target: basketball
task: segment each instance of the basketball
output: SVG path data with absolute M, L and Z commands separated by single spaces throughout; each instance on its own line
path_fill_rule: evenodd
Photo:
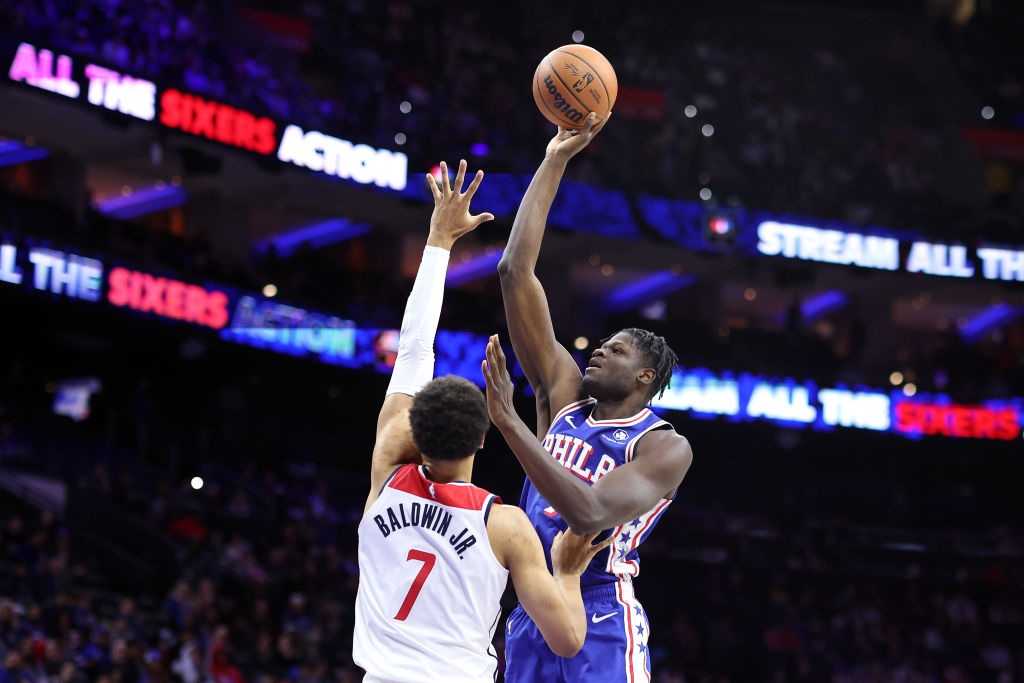
M 580 129 L 590 111 L 597 114 L 596 124 L 602 121 L 612 109 L 617 93 L 617 79 L 611 63 L 597 50 L 581 44 L 570 44 L 555 49 L 542 59 L 535 72 L 533 87 L 534 99 L 542 114 L 551 122 L 564 128 Z

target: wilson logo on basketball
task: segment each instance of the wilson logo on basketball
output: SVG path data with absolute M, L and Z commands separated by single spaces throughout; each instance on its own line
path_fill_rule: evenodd
M 544 83 L 548 91 L 554 97 L 553 108 L 563 114 L 565 118 L 577 124 L 583 120 L 584 113 L 571 106 L 562 94 L 558 90 L 551 75 L 547 75 L 544 79 Z

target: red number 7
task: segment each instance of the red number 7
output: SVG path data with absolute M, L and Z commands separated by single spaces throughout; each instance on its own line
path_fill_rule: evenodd
M 407 561 L 417 560 L 424 563 L 415 578 L 404 601 L 394 619 L 401 621 L 406 620 L 420 592 L 427 577 L 435 565 L 436 557 L 434 554 L 414 549 L 410 549 L 408 554 Z

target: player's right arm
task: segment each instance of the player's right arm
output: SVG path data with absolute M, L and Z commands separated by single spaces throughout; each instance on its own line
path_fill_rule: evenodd
M 585 147 L 604 126 L 608 118 L 596 124 L 592 113 L 580 131 L 561 129 L 548 144 L 545 157 L 530 183 L 518 210 L 509 239 L 498 267 L 509 333 L 517 357 L 537 397 L 538 415 L 538 434 L 546 432 L 550 416 L 569 403 L 581 398 L 582 374 L 568 351 L 557 342 L 545 292 L 535 272 L 548 215 L 569 159 Z
M 596 545 L 591 545 L 597 534 L 581 536 L 568 532 L 560 532 L 553 541 L 551 551 L 552 569 L 549 573 L 539 537 L 522 510 L 513 506 L 495 505 L 492 509 L 488 525 L 488 535 L 498 560 L 508 569 L 518 598 L 524 609 L 536 625 L 553 653 L 562 657 L 573 657 L 582 647 L 586 636 L 587 620 L 580 590 L 580 576 L 595 555 L 610 544 L 613 538 Z

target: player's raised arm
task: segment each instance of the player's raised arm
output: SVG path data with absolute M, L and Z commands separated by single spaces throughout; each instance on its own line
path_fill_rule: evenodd
M 559 533 L 551 547 L 552 571 L 548 570 L 540 540 L 525 514 L 518 508 L 510 506 L 494 506 L 488 528 L 488 533 L 497 558 L 508 569 L 520 603 L 537 626 L 553 653 L 562 657 L 573 657 L 582 647 L 587 633 L 587 622 L 580 589 L 580 577 L 593 557 L 612 542 L 610 538 L 596 545 L 591 545 L 596 535 L 579 536 L 571 533 Z
M 636 518 L 652 509 L 660 500 L 680 484 L 692 461 L 692 451 L 686 439 L 671 431 L 656 431 L 648 433 L 641 441 L 632 461 L 614 469 L 591 486 L 574 475 L 546 451 L 515 411 L 512 401 L 514 387 L 507 370 L 505 358 L 496 334 L 489 340 L 482 368 L 486 383 L 489 414 L 516 456 L 534 487 L 567 522 L 575 533 L 587 534 L 606 529 Z
M 425 177 L 434 197 L 434 208 L 430 221 L 430 230 L 419 269 L 407 303 L 401 326 L 398 352 L 392 377 L 377 422 L 376 437 L 371 466 L 371 489 L 367 504 L 369 508 L 387 478 L 399 465 L 420 461 L 420 457 L 413 443 L 408 415 L 413 395 L 433 377 L 434 361 L 433 344 L 439 320 L 450 249 L 457 239 L 493 217 L 489 212 L 471 216 L 469 210 L 470 202 L 483 178 L 483 171 L 478 171 L 464 194 L 462 190 L 467 163 L 462 159 L 455 180 L 454 190 L 450 185 L 447 165 L 441 161 L 442 180 L 440 189 L 430 174 Z
M 558 133 L 548 144 L 545 157 L 530 183 L 518 210 L 507 246 L 498 267 L 507 321 L 513 347 L 540 404 L 547 403 L 549 415 L 579 397 L 581 374 L 568 352 L 556 341 L 546 295 L 535 271 L 549 211 L 569 159 L 585 147 L 603 127 L 608 119 L 595 124 L 595 115 L 591 114 L 580 131 L 560 129 Z M 547 425 L 537 425 L 540 431 L 546 430 Z

